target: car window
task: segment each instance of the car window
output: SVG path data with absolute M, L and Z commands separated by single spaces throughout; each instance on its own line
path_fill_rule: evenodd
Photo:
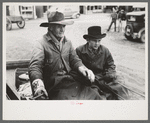
M 63 10 L 67 11 L 71 11 L 71 9 L 70 8 L 66 8 Z
M 128 21 L 136 21 L 136 17 L 134 16 L 129 16 Z
M 58 10 L 58 7 L 51 7 L 50 6 L 49 11 L 54 11 Z

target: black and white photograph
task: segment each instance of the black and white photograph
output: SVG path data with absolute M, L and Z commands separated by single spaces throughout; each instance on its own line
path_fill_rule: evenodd
M 3 120 L 147 120 L 148 118 L 148 2 L 106 2 L 88 2 L 84 3 L 58 2 L 59 3 L 51 2 L 41 3 L 35 2 L 15 2 L 3 3 L 3 90 Z

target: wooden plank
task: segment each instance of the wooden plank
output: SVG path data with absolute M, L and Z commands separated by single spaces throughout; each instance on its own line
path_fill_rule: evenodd
M 6 96 L 8 100 L 20 100 L 20 96 L 18 95 L 16 91 L 12 90 L 10 86 L 6 83 Z
M 6 69 L 10 69 L 23 68 L 27 68 L 29 64 L 30 60 L 19 60 L 17 61 L 7 61 L 6 64 Z

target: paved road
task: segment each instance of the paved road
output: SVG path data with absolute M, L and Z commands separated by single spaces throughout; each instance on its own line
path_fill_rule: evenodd
M 134 42 L 129 41 L 124 37 L 124 33 L 122 32 L 113 32 L 113 25 L 112 28 L 109 33 L 108 31 L 106 38 L 102 39 L 102 44 L 109 48 L 114 58 L 115 62 L 117 66 L 117 70 L 125 75 L 125 78 L 130 82 L 127 84 L 136 87 L 141 90 L 145 91 L 145 45 L 144 43 Z M 41 22 L 46 22 L 47 20 L 45 16 L 44 17 L 39 19 L 33 20 L 28 20 L 27 19 L 26 24 L 24 29 L 19 29 L 14 23 L 11 31 L 6 31 L 6 60 L 15 60 L 26 59 L 30 59 L 32 50 L 33 50 L 33 46 L 36 41 L 41 38 L 41 36 L 47 32 L 47 28 L 43 28 L 39 26 Z M 89 26 L 98 25 L 102 26 L 102 32 L 106 32 L 107 29 L 110 23 L 110 19 L 109 14 L 105 14 L 101 13 L 102 14 L 87 15 L 83 15 L 78 19 L 72 19 L 76 22 L 74 24 L 66 27 L 66 31 L 65 33 L 68 38 L 72 41 L 74 48 L 75 48 L 80 45 L 85 43 L 87 42 L 83 39 L 83 35 L 87 33 L 87 29 Z

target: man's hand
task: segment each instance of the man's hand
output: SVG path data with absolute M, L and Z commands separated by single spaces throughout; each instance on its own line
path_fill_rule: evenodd
M 37 88 L 37 89 L 34 94 L 34 96 L 39 98 L 42 99 L 48 99 L 48 96 L 47 92 L 44 87 L 41 87 Z M 38 97 L 39 96 L 41 97 Z
M 95 76 L 93 72 L 85 67 L 86 66 L 80 66 L 78 69 L 83 75 L 84 76 L 88 78 L 91 82 L 94 82 L 95 80 Z
M 116 77 L 116 71 L 112 71 L 110 72 L 106 72 L 106 75 L 103 76 L 103 79 L 106 80 L 104 81 L 108 83 L 111 82 L 116 79 L 117 75 Z
M 45 88 L 42 80 L 38 79 L 37 79 L 33 81 L 32 86 L 33 84 L 34 96 L 37 97 L 40 95 L 41 95 L 41 99 L 45 99 L 43 98 L 47 99 L 48 98 L 48 94 Z

